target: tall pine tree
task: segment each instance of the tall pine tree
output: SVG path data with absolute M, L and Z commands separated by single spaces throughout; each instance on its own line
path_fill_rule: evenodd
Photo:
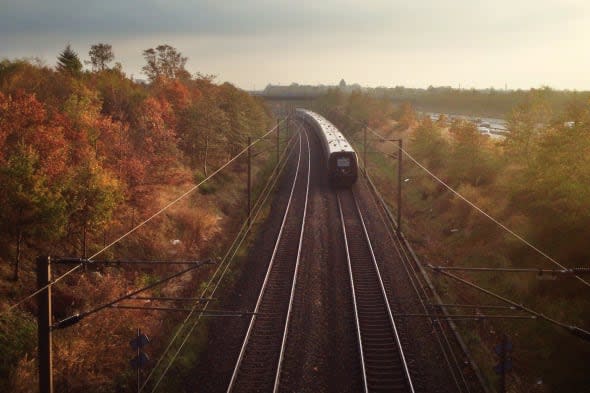
M 68 44 L 65 49 L 61 52 L 57 58 L 58 59 L 57 66 L 57 70 L 64 72 L 68 72 L 72 74 L 79 74 L 82 70 L 82 63 L 79 58 L 78 54 L 73 50 L 69 44 Z

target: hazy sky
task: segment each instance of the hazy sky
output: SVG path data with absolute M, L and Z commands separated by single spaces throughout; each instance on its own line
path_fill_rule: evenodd
M 56 55 L 69 43 L 85 60 L 91 44 L 102 42 L 110 43 L 125 72 L 141 79 L 142 50 L 164 43 L 172 45 L 189 58 L 188 71 L 216 74 L 219 81 L 229 81 L 245 89 L 262 89 L 267 83 L 336 84 L 343 77 L 347 82 L 370 86 L 390 86 L 401 85 L 419 87 L 446 85 L 468 87 L 524 88 L 546 86 L 590 91 L 590 0 L 382 0 L 240 0 L 97 0 L 0 0 L 0 58 L 39 57 L 54 66 Z

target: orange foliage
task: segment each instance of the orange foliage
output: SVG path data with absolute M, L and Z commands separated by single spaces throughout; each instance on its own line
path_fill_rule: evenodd
M 5 203 L 0 204 L 0 214 L 4 221 L 0 235 L 0 263 L 21 254 L 23 286 L 29 291 L 34 284 L 30 261 L 38 254 L 81 256 L 85 250 L 90 254 L 124 233 L 190 187 L 207 157 L 227 153 L 227 142 L 242 143 L 245 134 L 254 135 L 263 131 L 269 120 L 261 103 L 230 85 L 219 86 L 212 82 L 212 78 L 160 79 L 148 86 L 132 81 L 119 69 L 83 74 L 76 77 L 24 61 L 2 61 L 0 69 L 0 173 L 13 180 L 12 188 L 22 195 L 24 209 L 37 208 L 35 218 L 27 221 L 26 240 L 14 245 L 14 234 L 4 230 L 12 225 L 5 217 L 23 218 Z M 87 318 L 77 325 L 54 333 L 55 383 L 58 391 L 103 391 L 128 390 L 133 378 L 128 378 L 130 353 L 128 343 L 138 326 L 150 336 L 160 336 L 159 344 L 152 345 L 155 354 L 164 341 L 162 325 L 174 317 L 131 311 L 107 311 Z M 231 220 L 220 212 L 220 199 L 202 196 L 157 218 L 108 251 L 120 259 L 206 257 L 214 243 L 210 241 Z M 134 273 L 110 270 L 107 274 L 77 272 L 64 280 L 54 294 L 55 318 L 61 318 L 111 300 L 157 276 L 162 277 L 175 271 L 173 267 L 162 266 Z M 0 369 L 0 391 L 6 386 L 13 392 L 27 392 L 35 389 L 36 365 L 27 349 L 21 349 L 19 360 L 11 370 Z M 208 270 L 204 269 L 193 276 L 183 277 L 158 290 L 173 296 L 195 288 Z M 41 233 L 39 221 L 47 220 L 49 207 L 55 219 Z M 170 239 L 180 239 L 180 246 L 171 249 Z M 15 299 L 0 298 L 0 304 L 13 303 Z M 209 153 L 201 158 L 204 141 Z M 182 140 L 193 149 L 180 149 Z M 18 179 L 10 173 L 21 173 Z M 238 187 L 227 181 L 229 188 Z M 13 159 L 20 152 L 20 161 Z M 5 374 L 11 383 L 2 380 Z

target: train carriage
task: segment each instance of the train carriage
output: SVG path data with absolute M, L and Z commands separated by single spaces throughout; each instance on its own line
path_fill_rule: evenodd
M 328 177 L 332 185 L 342 187 L 350 187 L 356 182 L 358 174 L 357 155 L 355 151 L 350 144 L 338 129 L 329 121 L 317 113 L 307 110 L 298 108 L 296 111 L 296 117 L 308 125 L 320 139 L 324 151 L 325 163 Z

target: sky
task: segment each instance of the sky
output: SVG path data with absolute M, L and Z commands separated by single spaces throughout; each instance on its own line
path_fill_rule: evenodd
M 268 84 L 336 84 L 341 80 L 370 87 L 402 85 L 408 87 L 449 86 L 467 88 L 507 87 L 511 89 L 547 86 L 560 89 L 590 90 L 590 0 L 362 0 L 104 0 L 0 0 L 0 58 L 39 57 L 48 65 L 55 65 L 57 55 L 69 43 L 82 59 L 88 59 L 89 46 L 100 42 L 112 44 L 117 62 L 121 62 L 126 73 L 137 78 L 146 78 L 140 71 L 144 63 L 142 50 L 169 43 L 188 57 L 187 71 L 216 75 L 218 82 L 228 81 L 243 89 L 262 89 Z

